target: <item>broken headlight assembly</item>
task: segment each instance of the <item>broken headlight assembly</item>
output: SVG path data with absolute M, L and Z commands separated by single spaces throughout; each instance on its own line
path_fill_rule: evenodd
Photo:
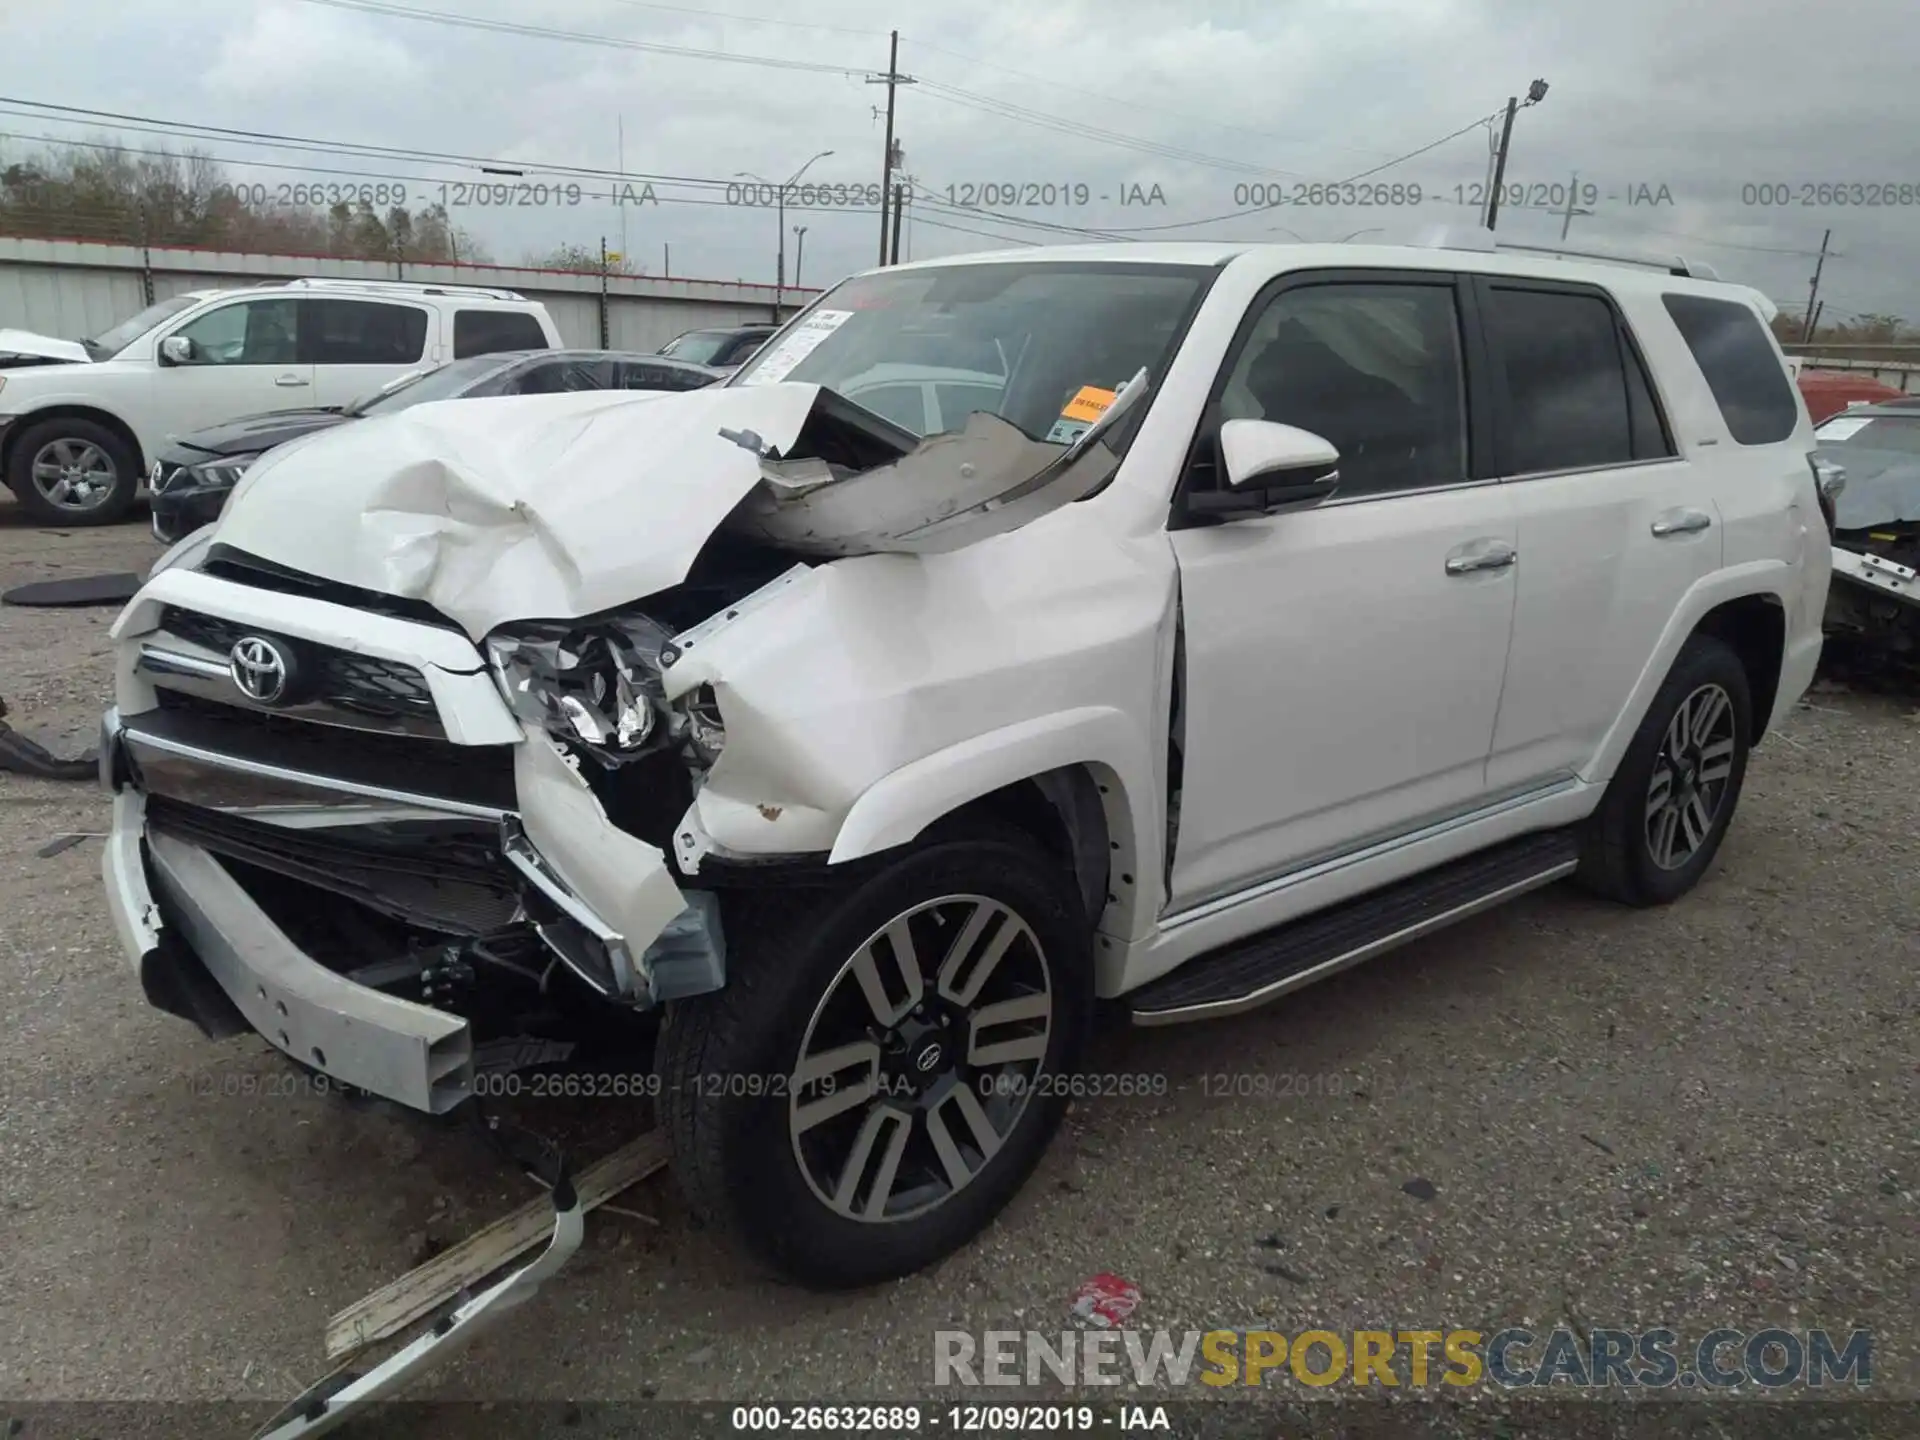
M 670 633 L 665 628 L 641 615 L 590 622 L 538 622 L 514 626 L 487 637 L 485 650 L 514 715 L 557 738 L 583 745 L 603 759 L 616 764 L 649 751 L 665 712 L 658 656 Z
M 713 687 L 704 684 L 671 704 L 664 699 L 662 653 L 672 633 L 646 616 L 631 615 L 586 622 L 536 622 L 511 626 L 488 637 L 485 646 L 493 671 L 516 717 L 563 741 L 583 746 L 602 761 L 616 765 L 671 744 L 699 771 L 716 761 L 726 737 Z

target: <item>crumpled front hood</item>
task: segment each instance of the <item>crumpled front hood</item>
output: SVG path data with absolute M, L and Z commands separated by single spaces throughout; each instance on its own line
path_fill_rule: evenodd
M 75 341 L 65 340 L 16 329 L 0 329 L 0 360 L 10 356 L 70 362 L 90 363 L 90 357 L 84 346 Z
M 761 478 L 760 458 L 720 431 L 754 431 L 769 447 L 791 447 L 816 399 L 817 385 L 781 384 L 684 392 L 600 392 L 427 403 L 388 417 L 370 417 L 270 452 L 251 469 L 229 499 L 213 540 L 294 569 L 357 587 L 425 601 L 478 638 L 507 620 L 578 617 L 632 602 L 680 583 L 706 540 Z

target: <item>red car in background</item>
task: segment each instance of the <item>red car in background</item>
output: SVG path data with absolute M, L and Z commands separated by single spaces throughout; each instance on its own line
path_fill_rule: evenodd
M 1816 425 L 1852 405 L 1905 399 L 1903 392 L 1869 376 L 1843 371 L 1800 370 L 1795 378 L 1807 405 L 1811 421 Z

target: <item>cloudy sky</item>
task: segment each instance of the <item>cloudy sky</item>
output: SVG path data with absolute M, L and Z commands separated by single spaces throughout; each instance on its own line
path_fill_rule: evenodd
M 21 156 L 38 136 L 98 140 L 111 122 L 26 117 L 11 102 L 36 101 L 325 142 L 299 151 L 236 138 L 199 142 L 246 183 L 404 182 L 417 199 L 457 198 L 481 173 L 468 156 L 583 188 L 579 202 L 456 208 L 455 219 L 503 262 L 566 243 L 620 246 L 649 271 L 716 278 L 772 281 L 779 219 L 726 186 L 743 171 L 780 181 L 822 150 L 806 180 L 872 187 L 879 177 L 888 28 L 900 27 L 899 133 L 915 188 L 904 247 L 913 258 L 1074 238 L 1405 239 L 1444 224 L 1472 224 L 1489 168 L 1489 117 L 1540 77 L 1550 93 L 1517 118 L 1507 178 L 1543 205 L 1505 209 L 1499 228 L 1516 239 L 1585 241 L 1684 252 L 1799 308 L 1826 228 L 1834 232 L 1821 292 L 1829 320 L 1851 312 L 1895 313 L 1920 324 L 1920 7 L 1911 0 L 1858 0 L 1839 13 L 1797 0 L 1557 0 L 1294 0 L 1287 4 L 1210 0 L 976 0 L 968 6 L 815 0 L 776 23 L 772 0 L 723 0 L 722 10 L 625 0 L 37 0 L 0 7 L 0 158 Z M 785 218 L 805 227 L 803 283 L 819 285 L 876 260 L 880 220 L 857 193 Z M 1298 187 L 1359 176 L 1384 191 L 1318 193 Z M 609 204 L 607 177 L 552 169 L 627 173 L 631 204 Z M 415 158 L 368 157 L 368 145 L 420 152 Z M 1560 214 L 1571 182 L 1584 213 Z

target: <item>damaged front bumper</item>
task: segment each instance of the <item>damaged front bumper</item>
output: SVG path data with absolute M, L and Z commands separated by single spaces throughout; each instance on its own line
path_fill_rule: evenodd
M 502 966 L 545 995 L 562 983 L 611 1005 L 640 1009 L 721 987 L 726 970 L 714 896 L 679 888 L 660 851 L 613 827 L 569 761 L 543 736 L 530 732 L 520 745 L 476 748 L 470 758 L 446 746 L 440 768 L 321 726 L 294 738 L 171 708 L 125 717 L 111 710 L 103 721 L 99 775 L 115 801 L 102 872 L 115 929 L 151 1004 L 192 1021 L 214 1039 L 253 1029 L 296 1062 L 342 1083 L 432 1114 L 453 1110 L 474 1092 L 475 1025 L 458 1000 Z

